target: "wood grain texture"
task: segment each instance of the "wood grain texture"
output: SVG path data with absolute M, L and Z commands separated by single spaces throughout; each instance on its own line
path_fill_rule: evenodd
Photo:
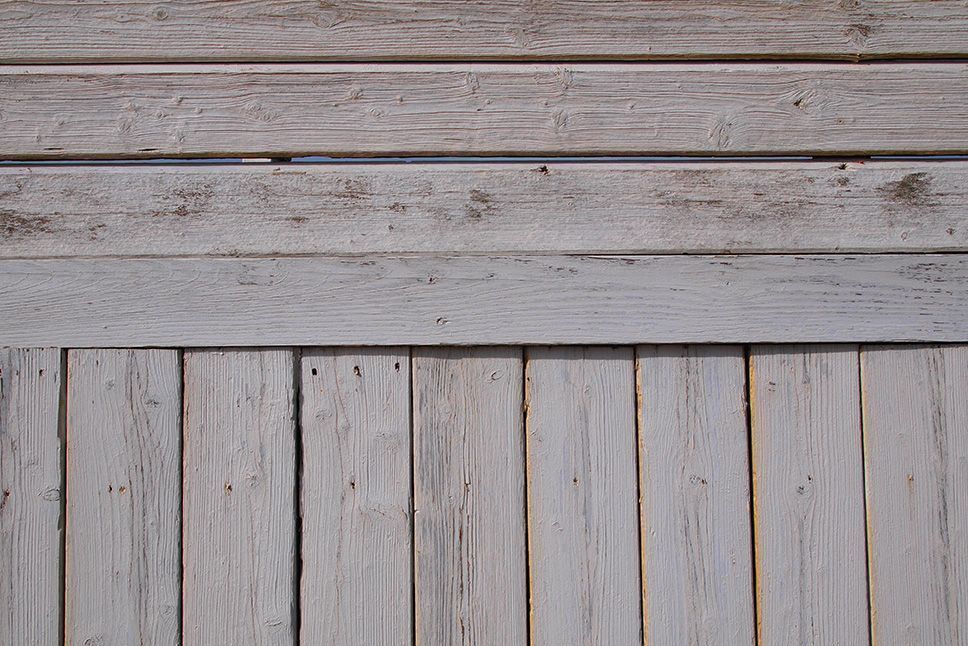
M 0 167 L 0 257 L 264 255 L 403 253 L 637 253 L 966 251 L 968 242 L 968 162 L 852 162 L 599 163 L 335 164 L 192 166 L 46 166 Z
M 302 469 L 301 492 L 302 534 L 301 605 L 300 643 L 341 645 L 410 644 L 412 633 L 412 559 L 410 389 L 410 361 L 408 349 L 310 349 L 303 352 L 301 367 L 301 397 Z
M 298 584 L 295 578 L 295 463 L 294 356 L 290 349 L 266 350 L 186 350 L 184 358 L 184 465 L 183 513 L 184 584 L 183 632 L 185 644 L 291 646 L 297 638 L 295 625 Z
M 748 443 L 745 400 L 746 385 L 743 349 L 726 346 L 640 346 L 637 351 L 642 556 L 644 577 L 643 598 L 647 644 L 682 644 L 697 645 L 730 644 L 751 646 L 754 642 L 753 576 Z
M 393 0 L 373 2 L 311 2 L 307 0 L 244 1 L 227 4 L 213 0 L 174 0 L 161 5 L 148 0 L 39 2 L 18 0 L 0 3 L 0 15 L 9 26 L 0 33 L 0 60 L 26 62 L 117 61 L 203 61 L 493 59 L 606 58 L 825 57 L 863 59 L 889 56 L 957 56 L 968 52 L 968 33 L 963 4 L 955 1 L 877 0 L 831 3 L 820 0 L 793 3 L 773 2 L 670 0 L 643 2 L 621 0 L 604 4 L 565 0 L 537 3 L 476 0 L 472 2 Z
M 735 343 L 805 341 L 961 341 L 968 338 L 968 256 L 956 254 L 927 255 L 811 256 L 627 256 L 398 257 L 269 259 L 0 260 L 0 345 L 124 346 L 313 345 L 324 339 L 327 345 Z
M 67 573 L 65 587 L 65 631 L 67 644 L 177 646 L 180 642 L 179 612 L 181 601 L 180 545 L 181 509 L 181 365 L 178 350 L 93 349 L 68 351 L 67 463 Z
M 639 551 L 634 376 L 634 354 L 631 348 L 534 347 L 527 350 L 526 372 L 528 528 L 532 644 L 642 644 L 641 583 L 637 564 Z
M 522 358 L 520 348 L 430 348 L 413 350 L 413 451 L 416 635 L 420 644 L 527 644 L 528 595 L 527 590 Z
M 872 622 L 873 637 L 877 644 L 920 643 L 953 646 L 968 640 L 968 433 L 968 401 L 964 395 L 968 386 L 968 346 L 928 347 L 871 346 L 861 349 Z
M 0 643 L 61 646 L 61 594 L 63 517 L 62 432 L 63 377 L 60 350 L 56 349 L 0 349 L 0 499 Z
M 464 64 L 357 65 L 11 66 L 0 67 L 0 111 L 5 121 L 0 133 L 0 159 L 232 157 L 443 155 L 594 155 L 695 154 L 700 155 L 968 153 L 968 63 L 803 64 Z
M 750 379 L 758 638 L 763 644 L 863 644 L 869 642 L 864 504 L 864 485 L 859 393 L 858 352 L 855 346 L 788 346 L 751 348 Z

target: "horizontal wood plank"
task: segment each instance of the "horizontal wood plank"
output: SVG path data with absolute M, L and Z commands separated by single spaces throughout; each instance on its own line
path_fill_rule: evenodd
M 382 0 L 374 2 L 318 2 L 306 0 L 248 0 L 226 3 L 215 0 L 182 0 L 160 4 L 150 0 L 2 2 L 0 13 L 7 27 L 0 32 L 0 60 L 30 62 L 111 61 L 217 61 L 458 59 L 636 58 L 641 59 L 716 57 L 830 57 L 859 59 L 889 56 L 961 55 L 968 51 L 968 28 L 963 3 L 952 0 L 877 0 L 829 2 L 818 0 L 799 2 L 721 0 L 711 3 L 700 0 L 620 0 L 604 3 L 557 0 L 531 4 L 505 0 L 446 1 Z
M 555 163 L 382 164 L 47 166 L 0 167 L 0 258 L 89 256 L 365 254 L 370 253 L 646 253 L 968 251 L 968 162 L 827 162 Z
M 264 345 L 527 344 L 589 344 L 862 341 L 965 341 L 968 337 L 968 256 L 962 254 L 847 256 L 523 256 L 229 259 L 0 260 L 0 346 L 161 346 Z
M 712 64 L 575 63 L 567 64 L 449 64 L 389 65 L 0 66 L 0 109 L 4 126 L 0 131 L 0 159 L 227 157 L 467 155 L 704 155 L 968 153 L 968 63 L 811 64 Z

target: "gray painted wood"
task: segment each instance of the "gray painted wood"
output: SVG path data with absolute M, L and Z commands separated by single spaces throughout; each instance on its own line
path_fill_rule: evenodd
M 63 496 L 61 408 L 63 403 L 61 353 L 58 349 L 0 349 L 0 639 L 3 643 L 57 646 L 61 645 L 62 513 Z
M 528 530 L 532 644 L 642 644 L 641 581 L 638 567 L 639 551 L 634 375 L 634 354 L 632 348 L 560 348 L 536 347 L 527 349 L 526 371 Z
M 126 346 L 313 345 L 324 339 L 327 345 L 471 344 L 588 344 L 861 341 L 959 341 L 968 338 L 968 256 L 955 254 L 926 255 L 810 256 L 644 256 L 392 257 L 254 259 L 0 260 L 0 345 Z
M 785 346 L 751 348 L 750 378 L 758 637 L 763 644 L 866 644 L 869 640 L 864 505 L 864 486 L 857 347 L 853 346 Z
M 6 2 L 3 17 L 9 28 L 0 32 L 0 60 L 22 62 L 118 61 L 179 61 L 368 60 L 486 58 L 543 59 L 609 58 L 828 57 L 856 59 L 889 56 L 946 56 L 968 53 L 968 32 L 963 5 L 955 1 L 877 0 L 832 3 L 816 0 L 795 3 L 691 0 L 613 1 L 606 5 L 562 0 L 524 4 L 508 0 L 462 2 L 395 0 L 359 3 L 248 0 L 227 4 L 213 0 L 196 0 L 159 5 L 148 0 L 81 3 L 62 0 L 54 2 Z
M 413 350 L 414 534 L 416 635 L 419 644 L 526 644 L 528 609 L 526 543 L 522 360 L 520 348 L 430 348 Z
M 878 644 L 920 643 L 953 646 L 968 641 L 968 433 L 968 400 L 965 396 L 968 385 L 968 346 L 929 347 L 872 346 L 861 349 L 872 622 L 873 637 Z
M 290 349 L 266 350 L 186 350 L 184 358 L 184 435 L 183 543 L 184 583 L 183 632 L 185 645 L 228 646 L 255 644 L 262 646 L 292 646 L 297 636 L 295 623 L 298 586 L 295 576 L 295 489 L 294 356 Z
M 706 155 L 968 153 L 968 63 L 806 64 L 603 64 L 532 65 L 447 63 L 418 65 L 128 66 L 0 67 L 1 159 L 135 158 L 333 155 L 338 156 L 437 155 L 585 155 L 702 154 Z
M 745 364 L 742 348 L 725 346 L 642 346 L 637 349 L 641 522 L 646 644 L 738 645 L 754 643 L 754 618 L 749 456 L 745 401 Z
M 0 257 L 359 254 L 372 253 L 662 253 L 968 251 L 968 161 L 945 161 L 598 163 L 340 164 L 177 166 L 0 166 L 0 191 L 5 206 L 0 216 Z
M 174 646 L 180 644 L 179 612 L 181 601 L 180 545 L 181 509 L 181 368 L 178 350 L 93 349 L 68 352 L 67 435 L 67 513 L 65 606 L 65 631 L 67 644 Z
M 300 641 L 305 644 L 362 645 L 411 643 L 413 608 L 411 497 L 410 363 L 408 349 L 355 349 L 304 350 L 301 366 L 301 421 L 302 449 L 301 510 L 302 517 L 301 620 Z

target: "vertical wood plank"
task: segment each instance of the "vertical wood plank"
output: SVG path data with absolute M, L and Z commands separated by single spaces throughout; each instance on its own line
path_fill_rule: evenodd
M 436 347 L 413 350 L 413 391 L 416 619 L 418 644 L 525 644 L 527 639 L 526 537 L 524 487 L 523 377 L 521 351 L 517 348 L 456 348 Z
M 642 631 L 638 517 L 634 376 L 634 354 L 631 348 L 587 347 L 538 347 L 528 349 L 526 368 L 528 526 L 531 609 L 531 639 L 534 644 L 642 644 Z
M 962 645 L 968 640 L 968 346 L 917 347 L 885 346 L 862 348 L 862 379 L 873 638 L 877 644 L 905 644 Z
M 173 646 L 179 643 L 180 567 L 180 533 L 181 381 L 179 353 L 173 350 L 102 349 L 98 350 L 70 350 L 68 356 L 67 482 L 67 556 L 65 636 L 69 644 Z
M 60 644 L 61 626 L 61 521 L 63 480 L 60 417 L 63 381 L 60 350 L 56 349 L 0 349 L 0 501 L 0 643 L 54 646 Z
M 410 362 L 408 349 L 360 348 L 304 351 L 301 363 L 301 403 L 302 460 L 301 505 L 302 514 L 301 639 L 302 644 L 360 645 L 379 644 L 411 644 L 412 629 L 411 440 L 410 429 Z
M 184 592 L 183 629 L 185 646 L 234 646 L 241 643 L 265 646 L 292 646 L 295 640 L 296 593 L 295 568 L 295 454 L 294 357 L 291 349 L 249 350 L 186 350 L 184 362 L 184 485 L 183 498 Z
M 855 346 L 814 345 L 810 346 L 759 346 L 750 350 L 750 382 L 758 627 L 761 644 L 866 644 L 869 640 L 862 443 L 860 417 L 858 352 Z
M 745 399 L 746 386 L 744 353 L 740 347 L 694 346 L 644 346 L 637 349 L 639 403 L 642 548 L 646 644 L 752 644 L 754 640 L 753 577 L 748 442 Z

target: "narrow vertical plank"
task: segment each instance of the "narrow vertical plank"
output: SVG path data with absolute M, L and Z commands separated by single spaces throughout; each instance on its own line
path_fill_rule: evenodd
M 750 377 L 758 631 L 762 644 L 865 644 L 869 641 L 862 444 L 860 413 L 858 352 L 856 346 L 762 346 L 751 349 Z
M 872 631 L 876 644 L 928 644 L 950 646 L 965 644 L 968 639 L 968 346 L 917 347 L 885 346 L 864 348 L 861 355 L 871 591 Z
M 380 644 L 411 645 L 412 627 L 411 445 L 410 426 L 410 362 L 408 349 L 360 348 L 303 351 L 301 366 L 301 405 L 302 461 L 301 506 L 302 518 L 301 643 L 341 646 Z
M 59 646 L 61 631 L 61 566 L 62 459 L 60 417 L 63 381 L 60 350 L 55 349 L 0 349 L 0 523 L 0 643 Z
M 639 552 L 634 376 L 634 354 L 631 348 L 587 347 L 538 347 L 528 349 L 526 368 L 528 526 L 531 609 L 531 640 L 536 644 L 640 645 L 642 640 L 641 596 Z
M 415 349 L 413 360 L 414 506 L 416 633 L 419 644 L 524 644 L 527 640 L 527 573 L 524 487 L 523 376 L 520 348 L 455 348 L 437 347 Z
M 754 641 L 753 578 L 748 442 L 745 399 L 745 363 L 742 348 L 711 346 L 642 346 L 637 349 L 638 410 L 640 434 L 640 484 L 646 644 L 720 644 L 751 645 Z
M 180 566 L 180 535 L 181 377 L 179 354 L 174 350 L 93 349 L 68 352 L 67 465 L 67 556 L 65 636 L 68 644 L 171 646 L 179 644 Z
M 262 350 L 186 350 L 184 361 L 184 479 L 183 502 L 184 590 L 183 629 L 185 646 L 234 646 L 238 644 L 256 644 L 260 646 L 292 646 L 295 640 L 296 593 L 295 570 L 295 427 L 294 392 L 295 368 L 291 349 Z

